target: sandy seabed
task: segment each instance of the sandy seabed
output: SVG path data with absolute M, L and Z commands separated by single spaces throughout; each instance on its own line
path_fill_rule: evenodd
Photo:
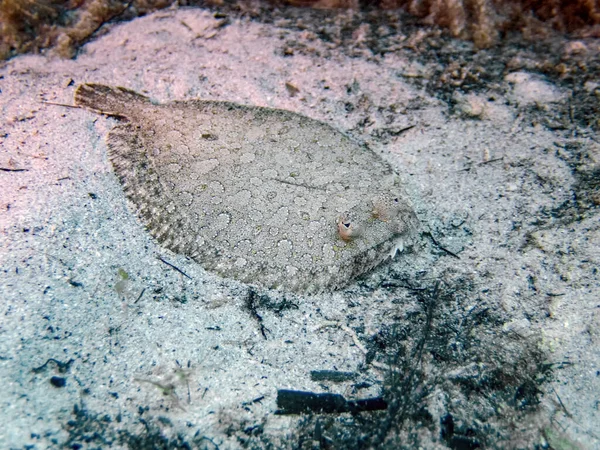
M 159 12 L 112 28 L 84 47 L 76 59 L 67 61 L 46 56 L 19 56 L 0 67 L 0 228 L 0 304 L 1 448 L 284 448 L 365 448 L 376 444 L 381 448 L 599 448 L 600 398 L 600 220 L 595 178 L 600 170 L 600 147 L 595 133 L 585 129 L 569 134 L 545 122 L 572 96 L 563 86 L 532 72 L 518 69 L 491 83 L 489 89 L 453 95 L 452 108 L 425 88 L 433 67 L 398 50 L 375 55 L 357 44 L 349 49 L 285 22 L 226 18 L 198 8 Z M 286 109 L 323 121 L 367 143 L 401 173 L 422 225 L 419 244 L 344 290 L 318 296 L 262 295 L 249 304 L 248 287 L 204 271 L 199 265 L 156 244 L 131 211 L 107 158 L 104 136 L 117 121 L 82 110 L 43 102 L 71 104 L 75 87 L 86 81 L 128 87 L 161 102 L 199 98 Z M 391 400 L 389 410 L 377 413 L 299 416 L 275 414 L 278 388 L 343 394 L 348 399 L 384 396 Z M 336 370 L 355 374 L 343 382 L 312 380 L 311 370 Z M 161 260 L 182 269 L 186 277 Z

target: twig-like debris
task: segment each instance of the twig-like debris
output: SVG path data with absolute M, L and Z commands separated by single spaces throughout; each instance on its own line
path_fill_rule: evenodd
M 244 406 L 248 406 L 252 404 L 259 403 L 263 400 L 264 400 L 265 396 L 263 395 L 248 401 L 244 402 L 243 401 L 241 405 Z
M 461 169 L 456 170 L 456 172 L 469 172 L 475 165 L 477 166 L 481 166 L 496 162 L 501 161 L 505 158 L 503 157 L 500 157 L 496 158 L 476 163 L 469 163 L 464 167 Z
M 396 130 L 392 132 L 390 132 L 390 135 L 394 136 L 398 136 L 402 134 L 411 129 L 416 127 L 416 125 L 410 125 L 408 126 L 407 126 L 398 130 Z
M 170 263 L 165 260 L 160 256 L 158 256 L 158 259 L 165 264 L 169 266 L 175 270 L 189 279 L 193 279 L 192 278 L 180 269 L 171 263 Z
M 267 339 L 266 332 L 267 331 L 263 324 L 263 320 L 262 316 L 258 314 L 257 309 L 256 301 L 257 297 L 256 292 L 251 287 L 248 292 L 248 295 L 246 299 L 246 306 L 251 314 L 257 321 L 259 325 L 260 331 L 265 340 Z
M 383 288 L 403 288 L 412 291 L 424 291 L 428 288 L 424 287 L 413 287 L 407 284 L 403 284 L 397 281 L 393 280 L 388 280 L 390 281 L 383 281 L 380 286 Z
M 69 371 L 72 364 L 75 361 L 72 359 L 65 363 L 53 358 L 49 358 L 43 365 L 32 369 L 32 372 L 37 374 L 45 371 L 49 363 L 54 363 L 57 368 L 59 373 L 65 373 Z
M 554 392 L 559 403 L 561 407 L 561 408 L 567 417 L 572 418 L 573 418 L 572 414 L 567 410 L 560 397 L 554 388 L 552 388 L 553 392 Z
M 356 413 L 366 411 L 386 410 L 388 406 L 386 401 L 381 397 L 377 397 L 358 400 L 346 400 L 341 394 L 321 393 L 315 393 L 311 392 L 280 389 L 277 393 L 277 405 L 280 409 L 275 411 L 275 414 L 281 415 L 286 414 L 298 414 L 311 412 L 320 413 L 343 413 L 347 412 Z
M 434 237 L 431 232 L 427 231 L 423 233 L 428 236 L 436 247 L 443 251 L 449 255 L 457 259 L 461 258 L 456 254 L 449 250 L 444 247 L 439 243 L 437 241 Z
M 477 164 L 481 166 L 484 165 L 489 164 L 494 162 L 501 161 L 505 158 L 503 157 L 500 157 L 496 158 L 485 161 L 479 163 Z
M 146 288 L 143 288 L 138 297 L 133 303 L 135 304 L 139 302 L 139 301 L 142 297 L 145 292 Z
M 334 370 L 312 370 L 310 373 L 312 381 L 322 381 L 343 382 L 353 380 L 356 378 L 356 373 L 352 372 L 346 372 Z
M 0 171 L 9 172 L 19 172 L 28 171 L 28 169 L 14 169 L 2 167 L 0 167 Z

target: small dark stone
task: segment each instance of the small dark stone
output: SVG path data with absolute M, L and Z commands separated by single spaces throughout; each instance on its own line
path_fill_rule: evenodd
M 275 414 L 300 414 L 309 412 L 324 413 L 337 413 L 352 412 L 353 414 L 364 411 L 372 411 L 385 410 L 388 406 L 386 401 L 381 397 L 356 400 L 346 400 L 341 394 L 323 393 L 319 393 L 282 389 L 277 390 L 277 405 L 280 409 L 275 411 Z
M 54 386 L 58 388 L 61 388 L 65 386 L 66 384 L 66 378 L 54 376 L 50 379 L 50 383 Z

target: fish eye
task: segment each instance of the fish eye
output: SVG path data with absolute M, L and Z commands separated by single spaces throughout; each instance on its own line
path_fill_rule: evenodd
M 347 214 L 337 219 L 337 229 L 339 237 L 343 240 L 347 242 L 352 240 L 361 235 L 361 228 L 359 225 L 359 223 L 349 218 Z
M 399 199 L 398 198 L 394 198 L 394 202 L 397 203 L 399 202 Z

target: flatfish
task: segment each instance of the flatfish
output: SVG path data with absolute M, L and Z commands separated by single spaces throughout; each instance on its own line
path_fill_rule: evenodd
M 174 252 L 187 255 L 205 268 L 222 276 L 265 288 L 310 293 L 339 289 L 402 249 L 414 234 L 418 221 L 397 175 L 385 161 L 369 149 L 326 124 L 289 111 L 241 105 L 225 102 L 194 100 L 158 104 L 131 90 L 97 84 L 81 84 L 75 92 L 75 104 L 101 114 L 117 117 L 121 121 L 108 134 L 106 147 L 115 172 L 136 213 L 152 235 L 164 246 Z

